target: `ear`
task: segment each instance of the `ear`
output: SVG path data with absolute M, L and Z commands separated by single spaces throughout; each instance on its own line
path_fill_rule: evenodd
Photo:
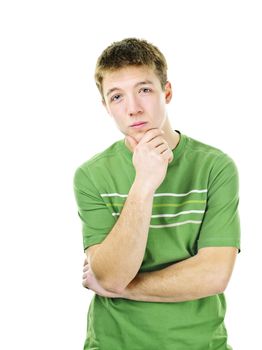
M 165 99 L 167 104 L 171 101 L 172 97 L 172 87 L 170 82 L 168 81 L 167 80 L 165 87 Z

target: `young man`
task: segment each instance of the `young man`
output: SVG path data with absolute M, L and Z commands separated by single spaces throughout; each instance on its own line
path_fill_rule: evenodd
M 87 258 L 84 265 L 83 285 L 95 292 L 89 308 L 87 334 L 84 349 L 115 350 L 221 350 L 232 349 L 227 343 L 227 334 L 224 322 L 226 307 L 224 292 L 232 272 L 237 253 L 240 248 L 240 234 L 238 214 L 238 178 L 236 166 L 230 157 L 218 149 L 202 143 L 172 129 L 167 115 L 166 106 L 172 98 L 172 87 L 167 78 L 167 65 L 163 54 L 154 46 L 146 41 L 131 38 L 116 42 L 103 51 L 97 62 L 95 77 L 105 108 L 125 137 L 81 165 L 75 172 L 74 186 L 79 215 L 83 224 L 83 242 Z

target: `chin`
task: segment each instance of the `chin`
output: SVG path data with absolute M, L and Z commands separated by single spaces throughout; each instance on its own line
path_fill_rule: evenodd
M 149 129 L 148 130 L 144 130 L 139 132 L 137 132 L 132 135 L 129 136 L 131 136 L 138 142 L 141 140 L 144 135 Z
M 122 133 L 126 136 L 130 136 L 132 137 L 138 142 L 140 141 L 146 132 L 153 128 L 154 127 L 148 127 L 148 128 L 141 130 L 132 130 L 134 132 L 127 132 L 131 130 L 126 130 L 125 132 Z

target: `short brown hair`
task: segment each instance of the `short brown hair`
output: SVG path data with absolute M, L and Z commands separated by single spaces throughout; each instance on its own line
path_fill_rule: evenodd
M 134 38 L 129 38 L 116 42 L 114 42 L 102 52 L 97 61 L 95 72 L 95 81 L 102 97 L 103 97 L 103 93 L 102 84 L 105 73 L 109 71 L 113 72 L 114 71 L 129 66 L 146 66 L 153 68 L 160 81 L 162 89 L 164 90 L 167 79 L 167 64 L 164 56 L 158 48 L 145 40 Z

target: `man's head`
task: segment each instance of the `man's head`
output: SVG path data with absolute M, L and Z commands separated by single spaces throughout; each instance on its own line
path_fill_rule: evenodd
M 162 89 L 164 90 L 167 79 L 167 64 L 164 56 L 157 47 L 146 41 L 134 38 L 128 38 L 121 41 L 114 42 L 102 52 L 97 61 L 95 73 L 95 82 L 104 101 L 103 81 L 105 74 L 114 71 L 131 66 L 144 66 L 152 69 L 159 79 Z
M 97 62 L 95 77 L 98 88 L 101 94 L 103 103 L 109 114 L 115 121 L 119 129 L 123 134 L 135 138 L 138 143 L 145 133 L 150 129 L 159 128 L 163 130 L 168 134 L 172 133 L 167 117 L 166 104 L 172 99 L 172 92 L 171 85 L 167 80 L 167 66 L 166 61 L 162 53 L 154 46 L 144 40 L 134 39 L 126 39 L 114 43 L 103 51 Z M 133 125 L 138 123 L 143 123 L 143 125 Z

